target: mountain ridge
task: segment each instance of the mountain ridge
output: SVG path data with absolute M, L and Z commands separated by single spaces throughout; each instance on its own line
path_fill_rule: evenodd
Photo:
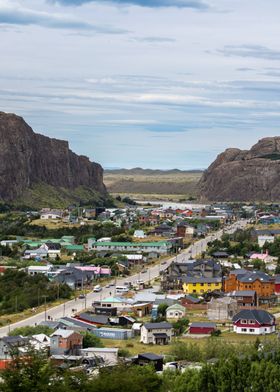
M 242 150 L 235 148 L 229 148 L 220 154 L 203 174 L 199 182 L 198 187 L 201 198 L 211 201 L 238 201 L 242 202 L 261 201 L 280 201 L 280 136 L 274 137 L 267 137 L 260 140 L 248 150 Z
M 107 192 L 103 180 L 103 168 L 98 163 L 92 162 L 85 156 L 76 154 L 70 149 L 67 141 L 51 138 L 34 132 L 30 126 L 25 122 L 23 118 L 11 113 L 0 112 L 0 200 L 7 202 L 12 202 L 20 198 L 28 191 L 40 184 L 45 184 L 54 188 L 61 188 L 71 192 L 80 187 L 84 187 L 95 194 L 99 194 L 104 197 Z

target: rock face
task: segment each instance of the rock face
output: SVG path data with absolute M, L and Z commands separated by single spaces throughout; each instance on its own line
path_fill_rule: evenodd
M 103 169 L 99 164 L 90 162 L 88 158 L 84 156 L 79 156 L 72 152 L 69 148 L 68 142 L 51 138 L 35 133 L 22 118 L 12 114 L 7 114 L 0 111 L 0 199 L 7 201 L 12 201 L 18 197 L 20 197 L 25 190 L 39 183 L 42 183 L 56 187 L 62 187 L 71 190 L 81 186 L 89 188 L 102 194 L 106 194 L 106 189 L 103 183 Z
M 220 154 L 204 173 L 198 185 L 201 197 L 210 201 L 280 201 L 280 137 L 270 137 L 262 139 L 248 151 L 231 148 Z

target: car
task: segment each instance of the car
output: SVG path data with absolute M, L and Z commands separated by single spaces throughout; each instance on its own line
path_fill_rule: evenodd
M 110 283 L 109 286 L 111 287 L 115 286 L 115 283 Z
M 84 294 L 80 294 L 78 298 L 80 299 L 84 299 L 85 297 L 85 295 Z
M 110 286 L 110 284 L 108 284 L 104 287 L 107 288 L 111 287 Z
M 145 269 L 140 272 L 142 273 L 147 273 L 148 271 L 149 270 Z
M 167 262 L 166 261 L 162 261 L 161 264 L 162 265 L 167 264 Z

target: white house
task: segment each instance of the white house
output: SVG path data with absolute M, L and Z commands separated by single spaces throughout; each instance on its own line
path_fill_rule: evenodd
M 183 306 L 179 304 L 175 304 L 170 306 L 166 309 L 166 319 L 170 320 L 175 319 L 177 320 L 182 318 L 185 317 L 186 313 L 186 308 Z
M 232 318 L 233 324 L 233 328 L 234 332 L 241 334 L 247 334 L 260 335 L 274 333 L 276 329 L 276 324 L 274 316 L 268 312 L 264 310 L 252 309 L 244 309 L 239 312 Z
M 89 358 L 96 357 L 102 358 L 106 365 L 109 366 L 115 366 L 118 362 L 118 348 L 106 348 L 88 347 L 90 348 L 81 349 L 80 352 L 81 356 Z
M 28 274 L 32 276 L 39 274 L 48 275 L 48 273 L 52 271 L 53 266 L 52 265 L 48 265 L 40 266 L 34 265 L 36 266 L 29 266 L 27 269 Z
M 146 236 L 143 230 L 135 230 L 133 236 L 135 238 L 142 239 L 146 237 Z
M 167 344 L 171 341 L 173 333 L 173 329 L 171 324 L 167 322 L 161 322 L 157 323 L 147 323 L 141 326 L 141 335 L 140 342 L 146 344 L 156 344 L 163 345 Z
M 44 220 L 53 219 L 62 219 L 63 214 L 62 211 L 56 210 L 51 210 L 47 211 L 41 212 L 40 217 L 40 219 Z

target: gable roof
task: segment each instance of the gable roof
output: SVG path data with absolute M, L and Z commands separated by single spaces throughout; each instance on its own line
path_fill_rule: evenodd
M 233 317 L 231 321 L 236 322 L 241 319 L 250 320 L 254 320 L 258 322 L 260 324 L 271 324 L 275 319 L 273 315 L 268 312 L 264 310 L 252 309 L 253 310 L 248 309 L 244 309 L 239 312 L 235 315 Z
M 194 322 L 192 323 L 191 323 L 190 327 L 203 328 L 216 328 L 216 323 L 210 322 Z
M 149 353 L 144 353 L 138 354 L 138 358 L 140 358 L 147 359 L 152 361 L 161 360 L 163 359 L 163 356 L 148 352 Z
M 71 336 L 71 335 L 75 333 L 75 332 L 76 331 L 63 329 L 59 329 L 55 331 L 51 336 L 51 337 L 58 336 L 62 337 L 63 338 L 67 338 Z
M 172 325 L 170 323 L 166 322 L 159 322 L 157 323 L 145 323 L 144 326 L 146 329 L 171 329 L 172 327 Z
M 177 303 L 175 304 L 174 304 L 170 306 L 166 309 L 166 311 L 173 310 L 179 310 L 185 312 L 186 308 L 181 305 Z

